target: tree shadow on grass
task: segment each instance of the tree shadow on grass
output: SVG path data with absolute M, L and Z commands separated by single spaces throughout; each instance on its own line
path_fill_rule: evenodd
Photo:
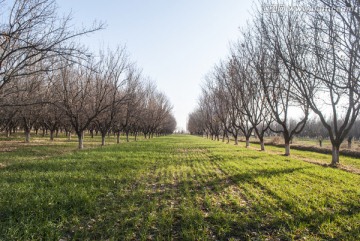
M 293 202 L 295 201 L 280 196 L 270 188 L 255 180 L 259 177 L 271 177 L 289 174 L 306 169 L 302 168 L 291 168 L 267 170 L 267 169 L 260 170 L 250 173 L 244 173 L 228 176 L 225 178 L 216 178 L 204 183 L 198 183 L 195 181 L 183 181 L 179 183 L 179 190 L 187 189 L 191 189 L 198 195 L 217 195 L 219 191 L 240 183 L 245 184 L 249 184 L 262 193 L 274 200 L 274 204 L 269 205 L 255 200 L 247 200 L 245 193 L 239 193 L 240 198 L 245 199 L 247 207 L 246 208 L 241 204 L 232 202 L 226 205 L 206 210 L 207 214 L 206 223 L 207 221 L 209 226 L 215 227 L 215 231 L 217 238 L 222 239 L 236 238 L 245 239 L 264 239 L 269 238 L 292 239 L 300 239 L 304 235 L 311 235 L 328 240 L 349 239 L 357 240 L 360 234 L 360 230 L 356 226 L 349 230 L 344 230 L 337 236 L 333 237 L 332 234 L 327 235 L 321 232 L 321 226 L 335 220 L 339 217 L 344 218 L 349 218 L 354 217 L 360 213 L 360 207 L 351 202 L 347 203 L 344 200 L 343 207 L 347 207 L 347 209 L 320 211 L 315 209 L 308 213 L 303 212 L 299 209 L 299 205 L 304 205 L 304 203 Z M 230 227 L 225 234 L 221 227 Z M 236 215 L 238 218 L 225 218 Z M 218 213 L 226 213 L 226 215 L 218 215 Z M 303 231 L 295 230 L 298 229 Z
M 0 239 L 9 239 L 9 237 L 21 237 L 25 239 L 40 239 L 46 237 L 53 240 L 65 237 L 72 239 L 141 239 L 142 235 L 154 237 L 186 238 L 181 234 L 187 230 L 194 230 L 204 227 L 212 231 L 208 238 L 212 235 L 217 239 L 228 239 L 233 237 L 246 240 L 253 238 L 264 239 L 268 237 L 284 239 L 290 239 L 298 226 L 305 225 L 309 233 L 325 239 L 331 239 L 331 236 L 321 236 L 319 226 L 339 216 L 346 218 L 359 214 L 359 206 L 343 202 L 352 211 L 338 210 L 329 210 L 325 212 L 314 211 L 309 214 L 299 211 L 298 204 L 280 196 L 272 189 L 260 183 L 257 179 L 265 177 L 271 178 L 295 173 L 311 167 L 267 169 L 257 169 L 251 172 L 238 173 L 234 175 L 223 172 L 224 177 L 212 176 L 206 181 L 195 178 L 188 180 L 179 179 L 171 183 L 164 183 L 152 177 L 137 176 L 139 172 L 156 164 L 146 163 L 142 165 L 138 163 L 110 161 L 103 167 L 103 163 L 90 162 L 83 166 L 75 162 L 34 162 L 12 166 L 0 171 L 1 194 L 0 217 Z M 239 203 L 233 202 L 218 206 L 211 206 L 204 210 L 205 205 L 202 200 L 205 196 L 216 197 L 229 188 L 237 186 L 239 196 L 246 201 L 245 207 Z M 273 200 L 274 204 L 267 204 L 252 198 L 248 191 L 241 189 L 241 184 L 248 184 L 263 195 Z M 359 229 L 353 229 L 336 238 L 345 239 L 359 236 Z M 163 225 L 162 214 L 169 218 L 169 231 L 162 230 Z M 189 211 L 195 216 L 200 215 L 197 220 L 189 218 Z M 194 209 L 187 211 L 188 206 Z M 125 174 L 117 176 L 120 172 Z
M 245 223 L 238 220 L 231 223 L 232 230 L 224 237 L 228 238 L 233 237 L 239 237 L 242 239 L 257 238 L 264 234 L 263 238 L 267 238 L 267 236 L 273 236 L 282 239 L 289 239 L 294 238 L 293 234 L 296 228 L 306 225 L 306 231 L 319 237 L 328 240 L 348 239 L 352 237 L 357 240 L 360 234 L 360 229 L 355 227 L 349 230 L 343 230 L 340 234 L 344 236 L 331 237 L 332 233 L 328 235 L 322 234 L 320 229 L 322 225 L 333 221 L 340 216 L 345 219 L 357 216 L 360 212 L 360 206 L 351 201 L 341 203 L 344 209 L 335 210 L 329 209 L 325 211 L 321 211 L 314 209 L 309 213 L 301 211 L 300 206 L 307 204 L 286 198 L 280 196 L 271 188 L 262 184 L 255 179 L 258 177 L 271 177 L 289 174 L 306 168 L 289 168 L 278 170 L 258 170 L 248 174 L 246 173 L 233 175 L 221 180 L 214 180 L 208 183 L 211 187 L 218 186 L 210 189 L 215 190 L 224 189 L 235 184 L 250 184 L 253 188 L 258 190 L 265 196 L 269 197 L 275 202 L 270 205 L 254 200 L 250 201 L 246 200 L 249 207 L 246 211 L 249 212 L 245 215 L 249 218 Z M 231 213 L 239 213 L 244 212 L 244 208 L 242 205 L 231 203 Z M 216 218 L 211 221 L 215 225 L 222 222 Z M 300 235 L 294 239 L 300 239 L 302 234 L 297 235 Z M 280 212 L 286 215 L 277 215 Z M 229 178 L 233 182 L 228 182 Z M 228 220 L 222 220 L 224 223 Z M 243 194 L 242 197 L 247 196 Z

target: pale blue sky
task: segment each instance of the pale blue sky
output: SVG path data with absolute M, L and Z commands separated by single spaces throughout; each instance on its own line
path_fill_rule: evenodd
M 90 0 L 57 0 L 61 12 L 73 12 L 73 24 L 78 27 L 91 25 L 94 20 L 106 22 L 107 28 L 85 39 L 85 44 L 96 52 L 101 46 L 115 47 L 119 45 L 126 45 L 131 57 L 143 70 L 143 75 L 148 76 L 156 82 L 158 89 L 164 92 L 169 98 L 174 107 L 173 112 L 176 118 L 179 128 L 186 129 L 187 115 L 196 107 L 200 91 L 200 85 L 203 81 L 206 74 L 220 59 L 225 57 L 228 53 L 230 42 L 236 40 L 239 35 L 239 27 L 243 27 L 251 17 L 251 11 L 252 1 L 232 0 L 144 0 L 113 1 L 107 0 L 98 1 Z

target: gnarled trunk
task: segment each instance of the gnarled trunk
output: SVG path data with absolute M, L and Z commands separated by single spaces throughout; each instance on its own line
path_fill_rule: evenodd
M 117 144 L 121 143 L 120 142 L 120 131 L 117 131 L 116 134 L 117 140 Z
M 332 148 L 332 160 L 331 165 L 334 166 L 338 165 L 339 163 L 339 148 L 340 150 L 339 146 L 335 145 L 333 145 Z
M 54 130 L 50 130 L 50 141 L 53 141 L 54 139 L 54 133 L 55 131 Z
M 78 138 L 78 149 L 83 149 L 83 139 L 84 137 L 83 132 L 79 132 L 78 134 L 77 132 Z
M 102 139 L 101 146 L 104 146 L 105 145 L 105 141 L 106 133 L 104 134 L 102 133 L 101 137 Z
M 30 130 L 25 130 L 25 142 L 28 143 L 30 142 Z
M 285 156 L 289 156 L 290 154 L 290 144 L 291 143 L 287 142 L 285 144 Z
M 290 154 L 290 146 L 291 136 L 290 138 L 289 134 L 284 132 L 283 135 L 285 143 L 285 156 L 289 156 Z
M 249 137 L 246 137 L 246 147 L 247 149 L 250 145 Z
M 265 146 L 264 141 L 262 138 L 260 141 L 261 151 L 265 151 Z

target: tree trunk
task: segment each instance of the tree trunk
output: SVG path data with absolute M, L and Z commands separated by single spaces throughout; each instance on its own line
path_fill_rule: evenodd
M 339 163 L 339 146 L 333 145 L 332 148 L 332 160 L 331 165 L 333 166 L 337 166 Z
M 71 132 L 69 130 L 68 135 L 68 141 L 71 141 Z
M 260 141 L 261 151 L 265 151 L 265 148 L 264 141 L 261 137 Z
M 129 142 L 129 132 L 126 132 L 126 141 Z
M 238 145 L 238 139 L 237 135 L 235 136 L 234 137 L 235 141 L 235 145 Z
M 30 142 L 30 130 L 25 130 L 25 142 L 28 143 Z
M 43 128 L 42 131 L 42 137 L 45 137 L 45 128 Z
M 105 146 L 105 142 L 106 132 L 105 133 L 101 133 L 101 146 Z
M 117 140 L 117 144 L 121 143 L 120 142 L 120 131 L 117 131 L 116 134 Z
M 352 141 L 353 137 L 351 136 L 349 136 L 348 139 L 348 149 L 351 149 L 352 145 Z
M 246 137 L 246 148 L 249 148 L 250 144 L 249 137 Z
M 56 129 L 55 133 L 55 137 L 58 138 L 59 133 L 59 129 Z
M 81 133 L 77 133 L 78 137 L 78 149 L 83 149 L 83 139 L 84 137 L 83 132 L 79 132 Z
M 53 141 L 54 139 L 54 130 L 50 130 L 50 140 Z
M 285 142 L 285 156 L 290 156 L 290 143 L 289 142 Z

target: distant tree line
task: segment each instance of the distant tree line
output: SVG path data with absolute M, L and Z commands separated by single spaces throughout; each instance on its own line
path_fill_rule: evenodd
M 188 130 L 194 134 L 204 134 L 214 139 L 233 137 L 236 145 L 239 135 L 244 136 L 248 147 L 250 136 L 254 134 L 259 138 L 262 150 L 264 150 L 264 136 L 273 133 L 281 134 L 285 142 L 285 155 L 290 155 L 290 143 L 295 135 L 329 138 L 332 145 L 332 165 L 339 164 L 339 147 L 346 138 L 359 137 L 360 79 L 360 3 L 356 0 L 320 0 L 315 2 L 307 0 L 297 1 L 291 4 L 298 4 L 300 8 L 275 8 L 272 1 L 260 1 L 252 19 L 246 28 L 242 29 L 240 38 L 230 49 L 229 57 L 221 62 L 207 75 L 197 109 L 190 113 L 188 120 Z M 309 9 L 306 11 L 299 11 L 299 9 Z
M 119 47 L 115 50 L 102 50 L 96 55 L 88 51 L 85 47 L 78 44 L 78 37 L 103 29 L 105 24 L 95 23 L 91 28 L 76 30 L 71 29 L 71 15 L 61 19 L 56 12 L 57 7 L 55 1 L 47 0 L 20 0 L 10 1 L 2 0 L 0 6 L 0 129 L 9 135 L 19 129 L 25 131 L 25 140 L 30 142 L 30 131 L 37 131 L 49 132 L 51 141 L 59 131 L 65 131 L 70 138 L 72 133 L 76 133 L 79 143 L 79 149 L 83 148 L 83 137 L 85 131 L 100 133 L 102 137 L 102 145 L 104 145 L 106 135 L 111 132 L 117 135 L 117 143 L 121 133 L 126 133 L 127 141 L 130 134 L 136 135 L 143 134 L 147 139 L 156 135 L 172 133 L 176 127 L 176 122 L 171 112 L 172 106 L 165 94 L 157 90 L 156 86 L 149 80 L 143 76 L 141 72 L 129 58 L 125 48 Z
M 297 135 L 297 136 L 301 137 L 305 137 L 317 139 L 329 139 L 329 134 L 326 129 L 322 124 L 320 120 L 312 118 L 313 119 L 309 119 L 304 128 L 302 132 Z M 348 135 L 348 137 L 351 137 L 355 139 L 360 140 L 360 119 L 356 120 L 353 126 Z

